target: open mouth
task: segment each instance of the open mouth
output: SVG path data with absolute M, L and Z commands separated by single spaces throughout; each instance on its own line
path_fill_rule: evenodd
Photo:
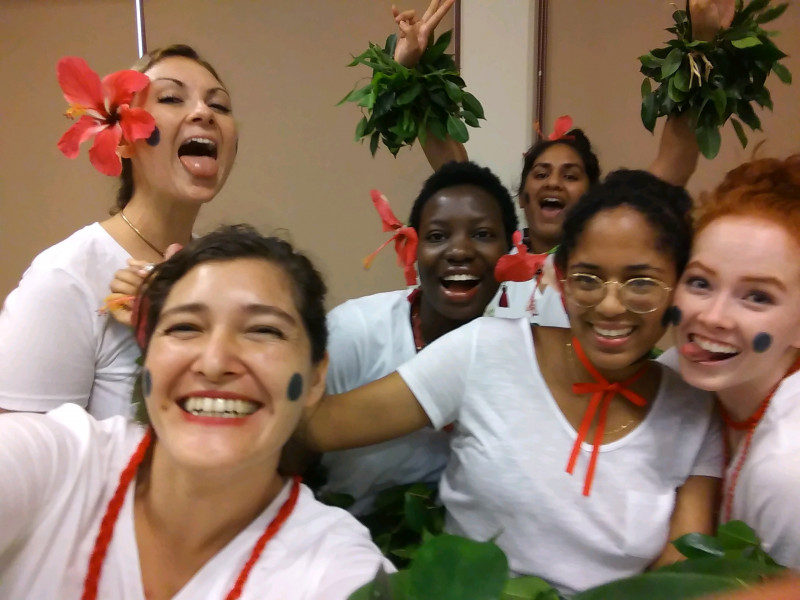
M 217 145 L 213 140 L 202 137 L 192 137 L 183 142 L 178 149 L 178 155 L 179 159 L 185 168 L 193 175 L 200 177 L 211 177 L 216 175 L 218 169 L 217 158 Z
M 469 274 L 453 274 L 440 278 L 440 282 L 447 293 L 454 294 L 467 294 L 474 291 L 480 285 L 481 278 L 475 275 Z
M 603 328 L 595 325 L 592 330 L 600 337 L 611 339 L 618 339 L 627 338 L 633 331 L 634 327 L 630 326 L 617 328 Z
M 261 408 L 260 404 L 249 400 L 206 397 L 190 397 L 180 401 L 179 405 L 182 410 L 194 416 L 201 417 L 226 418 L 243 418 L 251 415 Z
M 734 346 L 718 342 L 713 341 L 695 334 L 691 334 L 687 337 L 689 341 L 680 348 L 680 353 L 685 357 L 694 362 L 720 362 L 734 357 L 740 354 L 740 350 Z
M 560 199 L 552 197 L 547 197 L 539 200 L 539 205 L 542 212 L 545 216 L 557 216 L 565 207 L 565 203 Z

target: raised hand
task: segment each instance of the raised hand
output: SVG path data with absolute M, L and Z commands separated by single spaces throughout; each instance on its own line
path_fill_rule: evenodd
M 430 4 L 421 19 L 417 19 L 415 10 L 399 11 L 395 5 L 392 6 L 392 14 L 399 29 L 394 58 L 399 63 L 409 68 L 414 68 L 418 63 L 427 46 L 429 38 L 437 26 L 456 0 L 431 0 Z
M 692 31 L 693 39 L 698 40 L 711 41 L 721 29 L 729 27 L 733 19 L 735 8 L 735 0 L 689 0 L 689 7 L 692 23 Z

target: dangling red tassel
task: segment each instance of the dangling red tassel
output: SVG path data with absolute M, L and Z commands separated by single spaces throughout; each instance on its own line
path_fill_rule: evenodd
M 502 292 L 499 301 L 498 306 L 503 308 L 507 308 L 509 305 L 505 283 L 502 287 Z

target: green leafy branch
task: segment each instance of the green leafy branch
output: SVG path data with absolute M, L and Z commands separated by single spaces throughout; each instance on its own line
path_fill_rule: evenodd
M 645 76 L 641 89 L 642 97 L 641 118 L 645 127 L 652 132 L 659 116 L 688 113 L 702 154 L 710 159 L 718 154 L 721 142 L 720 128 L 730 119 L 742 146 L 746 147 L 748 141 L 742 123 L 754 131 L 762 128 L 752 104 L 772 110 L 774 104 L 764 82 L 772 71 L 785 84 L 791 83 L 791 73 L 779 61 L 787 56 L 771 40 L 778 32 L 764 30 L 761 26 L 778 18 L 786 10 L 788 3 L 770 7 L 770 0 L 751 0 L 745 7 L 742 0 L 736 0 L 736 11 L 730 28 L 721 30 L 712 41 L 692 40 L 691 16 L 688 9 L 673 12 L 674 26 L 666 29 L 677 36 L 664 47 L 655 49 L 640 57 L 641 71 Z M 652 90 L 651 80 L 659 85 Z
M 380 571 L 375 579 L 352 594 L 349 600 L 560 600 L 558 592 L 545 581 L 537 577 L 508 578 L 508 563 L 505 554 L 492 541 L 480 542 L 445 534 L 429 538 L 419 547 L 409 568 L 390 575 Z M 697 598 L 712 593 L 748 587 L 784 573 L 785 569 L 774 562 L 760 547 L 760 541 L 753 531 L 741 521 L 733 521 L 720 526 L 717 535 L 688 534 L 674 541 L 676 548 L 687 556 L 687 560 L 636 576 L 616 581 L 584 591 L 572 597 L 572 600 L 664 600 Z
M 366 65 L 374 71 L 369 84 L 353 90 L 338 103 L 353 102 L 362 108 L 362 117 L 356 127 L 355 141 L 370 138 L 370 152 L 374 156 L 381 141 L 394 156 L 404 146 L 411 146 L 417 138 L 424 144 L 429 132 L 443 141 L 448 137 L 463 143 L 470 139 L 466 125 L 479 128 L 479 119 L 485 119 L 483 108 L 478 100 L 465 89 L 466 85 L 457 70 L 453 57 L 445 52 L 453 33 L 449 30 L 428 46 L 416 68 L 410 69 L 393 60 L 397 35 L 389 35 L 383 48 L 371 42 L 367 50 L 354 58 L 348 66 Z

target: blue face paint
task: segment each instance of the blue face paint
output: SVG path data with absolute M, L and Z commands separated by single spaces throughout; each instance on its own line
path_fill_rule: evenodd
M 144 397 L 149 397 L 152 391 L 152 381 L 151 374 L 149 369 L 144 369 L 142 376 L 142 390 Z
M 157 126 L 156 126 L 151 134 L 146 141 L 148 145 L 153 146 L 157 146 L 160 142 L 160 132 Z
M 669 325 L 673 325 L 675 326 L 679 325 L 682 319 L 682 313 L 679 307 L 675 306 L 670 306 L 664 313 L 662 320 L 662 325 L 665 327 Z
M 753 350 L 758 353 L 764 352 L 771 346 L 772 340 L 771 335 L 765 332 L 759 332 L 754 338 L 752 344 Z
M 287 396 L 290 401 L 297 401 L 301 397 L 303 390 L 303 377 L 298 373 L 294 373 L 290 379 L 287 391 Z

